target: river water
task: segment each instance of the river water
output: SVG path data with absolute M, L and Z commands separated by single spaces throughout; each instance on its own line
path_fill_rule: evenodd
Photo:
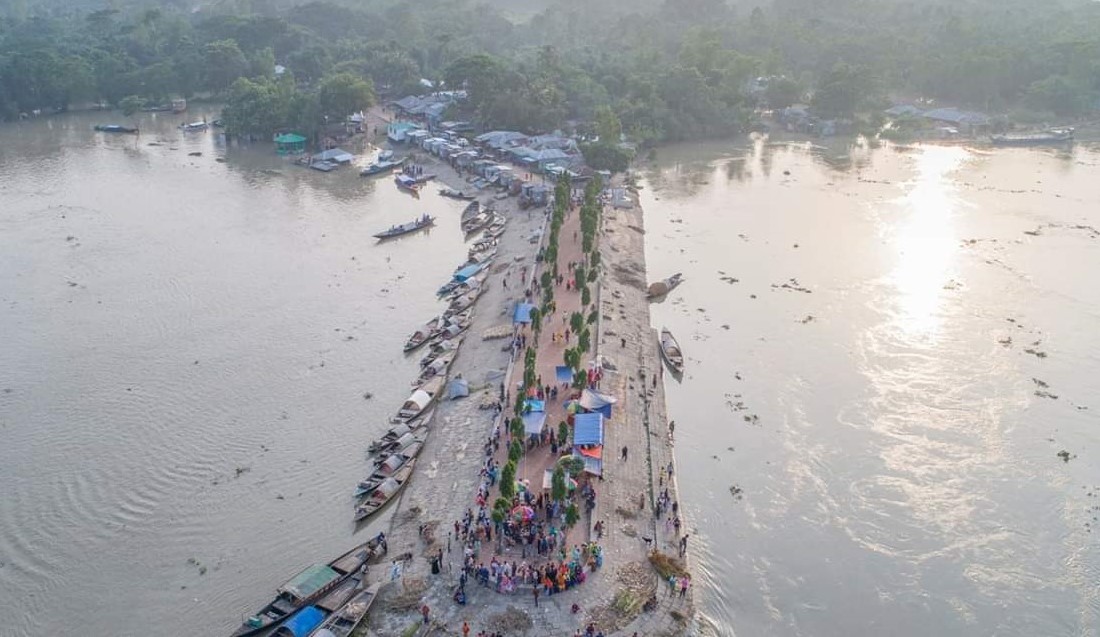
M 650 279 L 683 271 L 686 282 L 653 310 L 654 326 L 670 326 L 687 353 L 687 373 L 681 384 L 668 379 L 670 417 L 676 420 L 677 457 L 704 613 L 718 635 L 1098 635 L 1100 615 L 1100 284 L 1100 148 L 1079 144 L 1071 151 L 927 146 L 900 148 L 755 141 L 662 149 L 642 171 Z
M 1080 146 L 1073 151 L 835 148 L 757 142 L 667 148 L 644 170 L 650 276 L 682 270 L 688 281 L 654 311 L 654 323 L 672 327 L 688 354 L 688 375 L 669 395 L 703 609 L 717 634 L 1094 635 L 1100 616 L 1094 510 L 1100 503 L 1096 392 L 1100 376 L 1100 290 L 1087 275 L 1100 269 L 1100 238 L 1085 226 L 1100 226 L 1099 153 Z M 400 355 L 402 339 L 438 308 L 432 291 L 466 255 L 456 217 L 462 205 L 427 194 L 420 201 L 348 171 L 324 175 L 289 165 L 266 150 L 223 149 L 214 133 L 178 133 L 179 115 L 142 116 L 140 138 L 92 133 L 104 115 L 80 114 L 0 126 L 0 635 L 220 635 L 269 598 L 274 587 L 305 564 L 339 554 L 386 523 L 382 519 L 353 537 L 348 493 L 364 469 L 362 451 L 406 393 L 416 364 Z M 444 217 L 432 232 L 377 246 L 370 234 L 426 211 Z
M 401 355 L 406 336 L 439 309 L 433 292 L 466 255 L 457 217 L 463 205 L 428 193 L 418 200 L 397 191 L 390 179 L 364 180 L 351 170 L 325 175 L 291 165 L 266 149 L 225 151 L 211 132 L 186 135 L 176 130 L 180 115 L 141 116 L 141 137 L 93 134 L 92 124 L 110 121 L 111 114 L 78 114 L 0 127 L 0 635 L 226 635 L 272 595 L 277 585 L 311 562 L 333 558 L 386 524 L 380 519 L 353 537 L 351 492 L 366 468 L 363 451 L 408 393 L 417 363 Z M 430 231 L 376 246 L 371 234 L 426 212 L 442 217 Z

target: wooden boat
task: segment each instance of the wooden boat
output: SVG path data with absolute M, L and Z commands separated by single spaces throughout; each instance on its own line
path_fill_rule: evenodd
M 420 188 L 420 185 L 414 177 L 403 174 L 396 174 L 394 178 L 395 182 L 399 189 L 403 189 L 411 192 L 418 193 Z
M 94 126 L 94 130 L 100 132 L 114 133 L 135 134 L 139 132 L 138 128 L 127 127 L 119 125 L 98 125 Z
M 1075 129 L 1068 127 L 1063 128 L 1054 128 L 1039 132 L 1016 134 L 991 135 L 991 142 L 997 146 L 1027 146 L 1054 145 L 1072 142 L 1074 138 Z
M 417 417 L 431 405 L 442 391 L 445 379 L 438 377 L 428 381 L 416 389 L 409 397 L 398 411 L 396 417 L 397 422 L 407 422 Z
M 382 453 L 390 451 L 397 445 L 404 445 L 400 442 L 406 435 L 418 432 L 427 428 L 434 414 L 434 409 L 430 409 L 414 419 L 393 426 L 380 438 L 372 442 L 368 449 L 368 454 Z
M 499 250 L 495 248 L 486 251 L 476 252 L 468 256 L 468 260 L 467 263 L 475 265 L 487 263 L 495 259 L 499 252 Z
M 470 201 L 475 199 L 475 195 L 470 194 L 447 187 L 439 189 L 439 193 L 441 196 L 454 199 Z
M 472 256 L 474 254 L 495 248 L 499 245 L 499 240 L 493 239 L 484 239 L 475 242 L 468 252 L 468 255 Z
M 668 294 L 673 289 L 683 282 L 684 278 L 682 273 L 677 273 L 669 277 L 654 283 L 649 286 L 646 295 L 648 299 L 658 298 Z
M 428 365 L 437 357 L 448 352 L 458 349 L 462 341 L 461 337 L 457 339 L 441 340 L 432 344 L 430 351 L 422 357 L 419 363 L 421 367 Z
M 381 485 L 384 481 L 397 474 L 400 469 L 418 455 L 423 445 L 423 439 L 417 439 L 403 448 L 394 450 L 387 456 L 375 462 L 375 469 L 369 477 L 358 484 L 355 494 L 356 501 L 366 497 Z
M 487 231 L 493 233 L 497 236 L 502 233 L 507 223 L 507 219 L 504 217 L 499 215 L 495 215 L 490 224 Z
M 460 296 L 452 300 L 449 306 L 449 311 L 460 312 L 472 307 L 484 290 L 483 286 L 478 288 Z
M 204 121 L 198 121 L 189 123 L 181 124 L 179 128 L 185 132 L 200 132 L 208 130 L 208 123 Z
M 372 235 L 376 238 L 382 240 L 392 238 L 414 232 L 430 226 L 434 225 L 435 218 L 427 214 L 418 219 L 404 224 L 396 225 L 385 231 Z
M 458 352 L 449 352 L 439 356 L 428 365 L 423 368 L 417 380 L 412 383 L 415 385 L 419 385 L 436 376 L 445 376 L 456 356 Z M 468 326 L 456 327 L 459 330 L 464 331 Z
M 388 160 L 380 159 L 370 164 L 360 171 L 360 175 L 365 177 L 391 173 L 396 169 L 401 167 L 406 162 L 405 158 L 397 160 Z
M 402 435 L 397 439 L 386 442 L 377 448 L 379 453 L 389 455 L 417 441 L 423 439 L 417 437 L 416 432 L 417 428 L 410 428 L 409 432 Z
M 494 218 L 488 213 L 482 212 L 468 220 L 462 222 L 461 227 L 465 234 L 471 234 L 485 228 L 491 224 Z
M 502 225 L 497 226 L 493 226 L 486 230 L 482 236 L 482 240 L 488 240 L 497 239 L 504 234 L 506 228 Z
M 430 320 L 411 335 L 404 345 L 404 352 L 410 352 L 416 350 L 427 342 L 437 330 L 442 327 L 444 320 L 442 316 L 437 316 Z
M 365 589 L 353 595 L 350 600 L 326 618 L 324 622 L 314 631 L 308 637 L 349 637 L 363 621 L 385 583 L 381 582 L 372 585 Z
M 480 202 L 476 201 L 473 201 L 465 207 L 461 215 L 460 220 L 463 223 L 477 216 L 481 213 L 480 206 Z
M 449 303 L 455 299 L 481 288 L 483 284 L 483 276 L 475 276 L 465 280 L 452 287 L 448 293 L 444 295 L 444 299 Z M 451 316 L 462 313 L 460 310 L 455 312 L 448 312 Z
M 416 461 L 414 459 L 408 462 L 391 477 L 385 480 L 365 498 L 364 502 L 356 507 L 353 520 L 358 522 L 372 515 L 380 510 L 400 493 L 411 477 Z
M 662 356 L 673 371 L 678 374 L 682 374 L 684 367 L 684 359 L 683 354 L 678 342 L 672 334 L 667 328 L 663 328 L 660 333 L 659 342 L 660 349 Z
M 276 598 L 257 613 L 245 620 L 242 626 L 232 633 L 232 637 L 251 637 L 269 634 L 281 623 L 299 611 L 325 598 L 352 575 L 358 573 L 379 550 L 385 551 L 385 537 L 380 535 L 346 553 L 326 564 L 315 564 L 303 570 L 278 588 Z

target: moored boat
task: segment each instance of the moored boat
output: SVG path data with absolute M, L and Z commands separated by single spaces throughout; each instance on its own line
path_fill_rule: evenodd
M 396 174 L 394 178 L 395 182 L 399 189 L 403 189 L 411 192 L 418 193 L 420 188 L 420 185 L 415 178 L 404 174 Z
M 667 278 L 649 285 L 646 295 L 648 299 L 658 298 L 666 295 L 684 280 L 682 273 L 677 273 Z
M 373 235 L 376 239 L 388 239 L 415 232 L 424 228 L 434 225 L 435 218 L 425 213 L 422 217 L 411 222 L 393 226 L 387 230 Z
M 475 195 L 470 194 L 447 187 L 439 189 L 439 194 L 444 197 L 461 200 L 467 200 L 467 201 L 475 199 Z
M 200 132 L 208 130 L 208 123 L 204 121 L 198 121 L 189 123 L 181 124 L 179 128 L 185 132 Z
M 405 344 L 404 348 L 404 352 L 410 352 L 417 349 L 426 343 L 431 337 L 443 324 L 443 317 L 438 316 L 433 318 L 412 334 Z
M 111 125 L 95 125 L 94 130 L 99 132 L 116 133 L 135 134 L 139 132 L 139 129 L 135 127 L 127 127 L 119 125 L 109 124 Z
M 1068 127 L 1063 128 L 1054 128 L 1044 131 L 1029 133 L 1011 133 L 991 136 L 991 142 L 998 146 L 1025 146 L 1054 145 L 1072 142 L 1074 137 L 1075 129 Z
M 487 227 L 493 222 L 493 216 L 487 213 L 482 212 L 469 219 L 462 221 L 461 226 L 462 231 L 467 234 L 471 234 Z
M 460 221 L 463 223 L 477 216 L 480 213 L 481 203 L 475 200 L 466 206 L 461 214 Z
M 311 606 L 325 598 L 342 584 L 351 575 L 359 572 L 381 546 L 377 537 L 356 547 L 327 564 L 315 564 L 303 570 L 278 588 L 276 598 L 254 615 L 246 619 L 242 626 L 232 633 L 232 637 L 257 637 L 270 634 L 279 624 L 295 615 L 299 611 Z
M 681 374 L 684 368 L 684 357 L 682 351 L 678 342 L 672 334 L 667 328 L 663 328 L 660 333 L 659 342 L 660 349 L 662 356 L 674 373 Z
M 344 605 L 327 617 L 321 625 L 308 636 L 311 637 L 349 637 L 364 620 L 384 584 L 380 582 L 372 585 L 356 593 Z
M 401 167 L 405 162 L 405 158 L 397 160 L 388 160 L 380 159 L 368 165 L 360 171 L 360 176 L 373 176 L 382 174 L 391 173 L 396 169 Z
M 442 390 L 444 379 L 437 377 L 428 381 L 416 389 L 403 404 L 396 414 L 396 420 L 400 422 L 407 422 L 415 418 L 427 409 L 434 401 Z
M 365 501 L 356 508 L 353 519 L 358 522 L 379 511 L 397 495 L 408 482 L 412 475 L 417 460 L 413 459 L 407 463 L 391 477 L 386 479 L 376 488 L 366 496 Z
M 360 500 L 368 496 L 386 480 L 397 474 L 399 470 L 418 455 L 423 445 L 423 439 L 416 439 L 406 447 L 395 451 L 384 458 L 376 461 L 375 469 L 368 478 L 360 482 L 355 493 L 356 500 Z

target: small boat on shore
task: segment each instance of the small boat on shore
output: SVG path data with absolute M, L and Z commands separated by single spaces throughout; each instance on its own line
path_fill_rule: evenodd
M 127 127 L 119 125 L 109 124 L 111 125 L 95 125 L 93 130 L 100 132 L 124 134 L 135 134 L 139 132 L 139 129 L 135 127 Z
M 684 278 L 682 273 L 677 273 L 667 278 L 649 285 L 646 296 L 648 300 L 661 297 L 666 295 L 683 282 Z
M 444 197 L 460 200 L 465 200 L 467 201 L 475 199 L 475 195 L 470 194 L 447 187 L 439 189 L 439 194 Z
M 395 182 L 399 189 L 400 189 L 415 193 L 419 193 L 420 185 L 414 177 L 403 174 L 396 174 L 394 178 Z
M 281 623 L 302 610 L 324 599 L 352 575 L 360 572 L 364 565 L 380 551 L 385 552 L 384 536 L 377 536 L 326 564 L 315 564 L 303 570 L 278 588 L 276 598 L 254 615 L 246 619 L 241 627 L 232 633 L 232 637 L 256 637 L 269 634 Z
M 361 521 L 379 511 L 396 496 L 400 493 L 411 477 L 417 460 L 413 459 L 407 463 L 392 476 L 383 481 L 380 485 L 367 495 L 363 503 L 357 506 L 353 518 L 355 522 Z
M 199 132 L 206 131 L 209 126 L 207 122 L 203 121 L 198 121 L 189 123 L 181 124 L 179 128 L 185 132 Z
M 368 165 L 360 171 L 360 176 L 367 177 L 390 173 L 399 168 L 407 161 L 403 158 L 398 160 L 388 160 L 380 159 Z
M 659 345 L 662 356 L 675 374 L 682 374 L 684 369 L 684 357 L 682 351 L 678 342 L 672 334 L 667 328 L 663 328 L 660 333 L 659 341 Z
M 425 213 L 423 216 L 416 220 L 402 224 L 393 226 L 387 230 L 373 235 L 376 238 L 382 240 L 396 237 L 415 232 L 424 228 L 434 225 L 435 218 Z
M 483 286 L 455 298 L 451 302 L 449 306 L 449 310 L 455 312 L 461 312 L 472 307 L 484 290 Z
M 1028 133 L 1011 133 L 991 136 L 991 143 L 996 146 L 1026 146 L 1057 145 L 1072 142 L 1074 138 L 1075 129 L 1070 127 L 1054 128 L 1044 131 Z
M 358 484 L 355 495 L 357 501 L 368 496 L 386 480 L 395 475 L 407 463 L 412 461 L 419 453 L 424 443 L 424 439 L 416 439 L 404 447 L 391 449 L 390 454 L 382 459 L 375 461 L 375 469 L 369 477 Z
M 379 582 L 353 595 L 350 600 L 329 616 L 325 620 L 309 637 L 349 637 L 364 620 L 385 582 Z
M 443 324 L 444 320 L 442 316 L 437 316 L 426 323 L 409 337 L 404 346 L 404 352 L 408 353 L 417 349 L 426 343 L 438 330 Z
M 403 404 L 396 414 L 396 421 L 401 422 L 407 422 L 413 420 L 428 408 L 435 400 L 443 389 L 445 378 L 437 377 L 426 382 L 415 390 Z
M 449 352 L 439 356 L 423 368 L 418 378 L 413 384 L 419 385 L 434 377 L 446 375 L 458 352 Z M 464 331 L 466 327 L 461 327 L 460 329 Z
M 460 216 L 460 222 L 464 223 L 469 220 L 477 216 L 481 211 L 481 203 L 475 200 L 466 206 Z
M 457 349 L 463 340 L 462 339 L 442 340 L 432 344 L 429 352 L 423 356 L 419 362 L 420 366 L 423 367 L 429 364 L 437 357 L 446 353 Z
M 405 444 L 400 442 L 407 435 L 418 432 L 427 427 L 433 416 L 435 410 L 429 410 L 413 420 L 395 425 L 388 430 L 383 436 L 372 442 L 368 449 L 368 454 L 383 453 L 392 450 L 395 446 L 401 446 Z
M 485 228 L 491 224 L 494 218 L 488 213 L 482 212 L 474 216 L 461 222 L 461 229 L 466 234 L 471 234 Z

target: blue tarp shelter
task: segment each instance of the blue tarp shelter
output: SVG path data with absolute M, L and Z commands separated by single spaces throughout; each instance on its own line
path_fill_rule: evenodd
M 324 620 L 325 614 L 322 610 L 314 606 L 308 606 L 297 613 L 278 628 L 275 635 L 279 637 L 305 637 L 311 633 Z
M 571 368 L 567 366 L 556 366 L 555 372 L 556 381 L 560 383 L 571 383 L 573 380 L 573 372 Z
M 545 412 L 545 401 L 532 399 L 525 400 L 525 411 L 534 412 Z
M 528 324 L 532 322 L 531 313 L 535 306 L 529 303 L 518 303 L 515 308 L 513 316 L 513 322 L 517 324 Z
M 604 445 L 604 416 L 599 412 L 591 412 L 593 413 L 577 414 L 574 420 L 574 431 L 573 442 L 575 446 L 583 446 Z
M 587 411 L 601 413 L 605 419 L 610 419 L 612 415 L 612 405 L 617 402 L 616 398 L 585 388 L 579 400 L 580 406 Z
M 532 411 L 522 416 L 526 435 L 540 435 L 546 422 L 546 413 L 542 411 Z

